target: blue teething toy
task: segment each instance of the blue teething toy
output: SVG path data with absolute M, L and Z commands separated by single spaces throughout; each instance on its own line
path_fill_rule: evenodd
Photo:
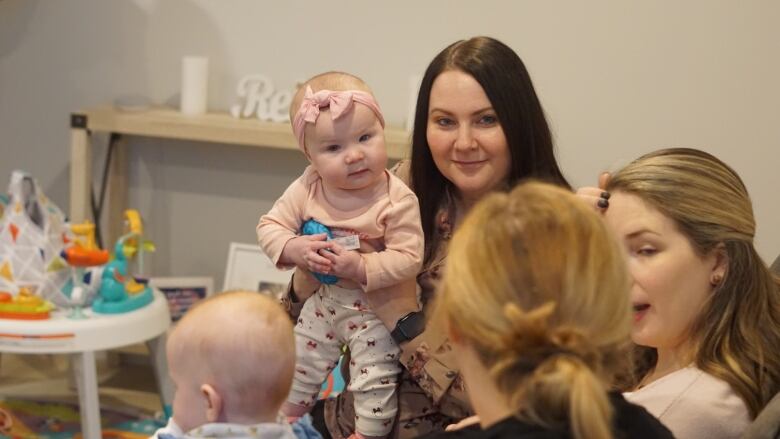
M 312 235 L 325 233 L 329 239 L 334 238 L 329 228 L 313 219 L 310 219 L 303 223 L 301 230 L 302 235 Z M 337 283 L 339 279 L 336 276 L 313 272 L 315 273 L 312 273 L 321 283 L 330 285 Z

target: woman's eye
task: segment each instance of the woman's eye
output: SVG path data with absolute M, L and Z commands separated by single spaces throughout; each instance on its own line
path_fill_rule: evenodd
M 450 127 L 454 125 L 454 121 L 452 119 L 446 118 L 436 118 L 435 123 L 441 127 Z
M 636 252 L 638 255 L 643 256 L 651 256 L 657 253 L 657 249 L 653 247 L 640 247 Z
M 359 142 L 364 142 L 368 141 L 371 137 L 369 134 L 364 134 L 359 138 Z
M 498 121 L 496 116 L 492 115 L 483 115 L 479 120 L 479 124 L 487 126 L 496 124 Z

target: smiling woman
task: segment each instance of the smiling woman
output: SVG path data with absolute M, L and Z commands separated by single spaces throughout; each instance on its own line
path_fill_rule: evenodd
M 754 250 L 755 223 L 750 199 L 742 181 L 732 169 L 712 155 L 694 149 L 666 149 L 645 155 L 617 173 L 606 187 L 613 194 L 605 217 L 624 244 L 633 281 L 631 296 L 634 308 L 633 341 L 641 347 L 636 381 L 627 398 L 646 407 L 666 424 L 678 438 L 736 438 L 780 389 L 780 296 L 778 281 Z
M 426 242 L 425 264 L 431 263 L 439 243 L 436 229 L 440 224 L 440 207 L 450 204 L 448 223 L 457 225 L 459 220 L 480 197 L 492 191 L 509 189 L 522 179 L 533 178 L 570 188 L 556 161 L 551 132 L 530 76 L 522 60 L 512 49 L 499 41 L 488 37 L 476 37 L 454 43 L 443 50 L 431 61 L 422 80 L 415 114 L 410 171 L 410 185 L 420 201 L 422 224 Z
M 452 43 L 437 54 L 427 68 L 420 85 L 414 120 L 411 160 L 399 162 L 392 172 L 409 185 L 418 198 L 424 241 L 423 265 L 414 281 L 395 289 L 376 290 L 366 295 L 370 307 L 388 328 L 400 349 L 399 359 L 403 368 L 398 380 L 398 413 L 390 437 L 405 439 L 436 431 L 472 413 L 447 335 L 437 326 L 426 326 L 425 321 L 447 260 L 449 240 L 473 204 L 493 192 L 506 192 L 522 179 L 533 178 L 570 188 L 556 163 L 551 133 L 527 70 L 519 56 L 502 42 L 488 37 L 475 37 Z M 352 434 L 357 416 L 353 410 L 352 393 L 349 389 L 337 398 L 325 402 L 323 413 L 328 432 L 338 438 Z M 305 286 L 306 273 L 298 270 L 284 301 L 294 319 L 299 317 L 302 299 L 312 293 Z M 405 290 L 419 291 L 419 298 L 405 294 Z
M 453 70 L 442 73 L 433 83 L 431 91 L 427 138 L 433 160 L 442 175 L 456 186 L 462 200 L 469 205 L 493 188 L 506 184 L 505 180 L 509 173 L 511 157 L 507 144 L 507 140 L 491 103 L 479 83 L 471 76 L 461 71 Z

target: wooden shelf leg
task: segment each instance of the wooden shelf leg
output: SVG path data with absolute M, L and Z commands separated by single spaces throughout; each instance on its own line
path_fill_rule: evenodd
M 104 236 L 104 246 L 107 248 L 112 248 L 117 239 L 124 233 L 124 212 L 128 204 L 128 149 L 125 137 L 120 135 L 115 141 L 115 146 L 108 176 L 107 188 L 108 194 L 108 213 L 106 216 L 108 223 L 104 230 L 109 231 Z
M 79 223 L 88 220 L 92 220 L 90 212 L 91 210 L 91 196 L 92 162 L 91 146 L 87 130 L 82 128 L 71 128 L 70 175 L 70 221 L 73 223 Z

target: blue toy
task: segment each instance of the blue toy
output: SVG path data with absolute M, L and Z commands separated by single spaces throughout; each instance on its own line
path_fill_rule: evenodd
M 114 259 L 106 265 L 101 275 L 101 281 L 99 291 L 99 296 L 93 303 L 92 308 L 96 313 L 113 314 L 123 313 L 138 309 L 152 302 L 154 298 L 151 287 L 143 280 L 137 280 L 128 273 L 128 256 L 137 256 L 140 266 L 142 262 L 143 250 L 154 251 L 153 243 L 143 241 L 143 228 L 140 216 L 137 211 L 131 209 L 125 211 L 126 221 L 128 232 L 117 240 L 114 249 Z M 139 270 L 143 270 L 141 266 Z
M 310 219 L 303 223 L 301 230 L 301 235 L 312 235 L 325 233 L 329 239 L 333 239 L 333 235 L 329 228 L 313 219 Z M 315 272 L 313 274 L 321 283 L 330 285 L 338 282 L 339 278 L 333 275 L 329 275 Z
M 99 296 L 93 303 L 92 308 L 96 313 L 111 314 L 123 313 L 138 309 L 152 302 L 154 297 L 151 288 L 144 283 L 137 282 L 133 277 L 128 275 L 128 260 L 124 253 L 125 241 L 134 235 L 128 234 L 118 239 L 114 249 L 114 260 L 108 263 L 102 272 Z

